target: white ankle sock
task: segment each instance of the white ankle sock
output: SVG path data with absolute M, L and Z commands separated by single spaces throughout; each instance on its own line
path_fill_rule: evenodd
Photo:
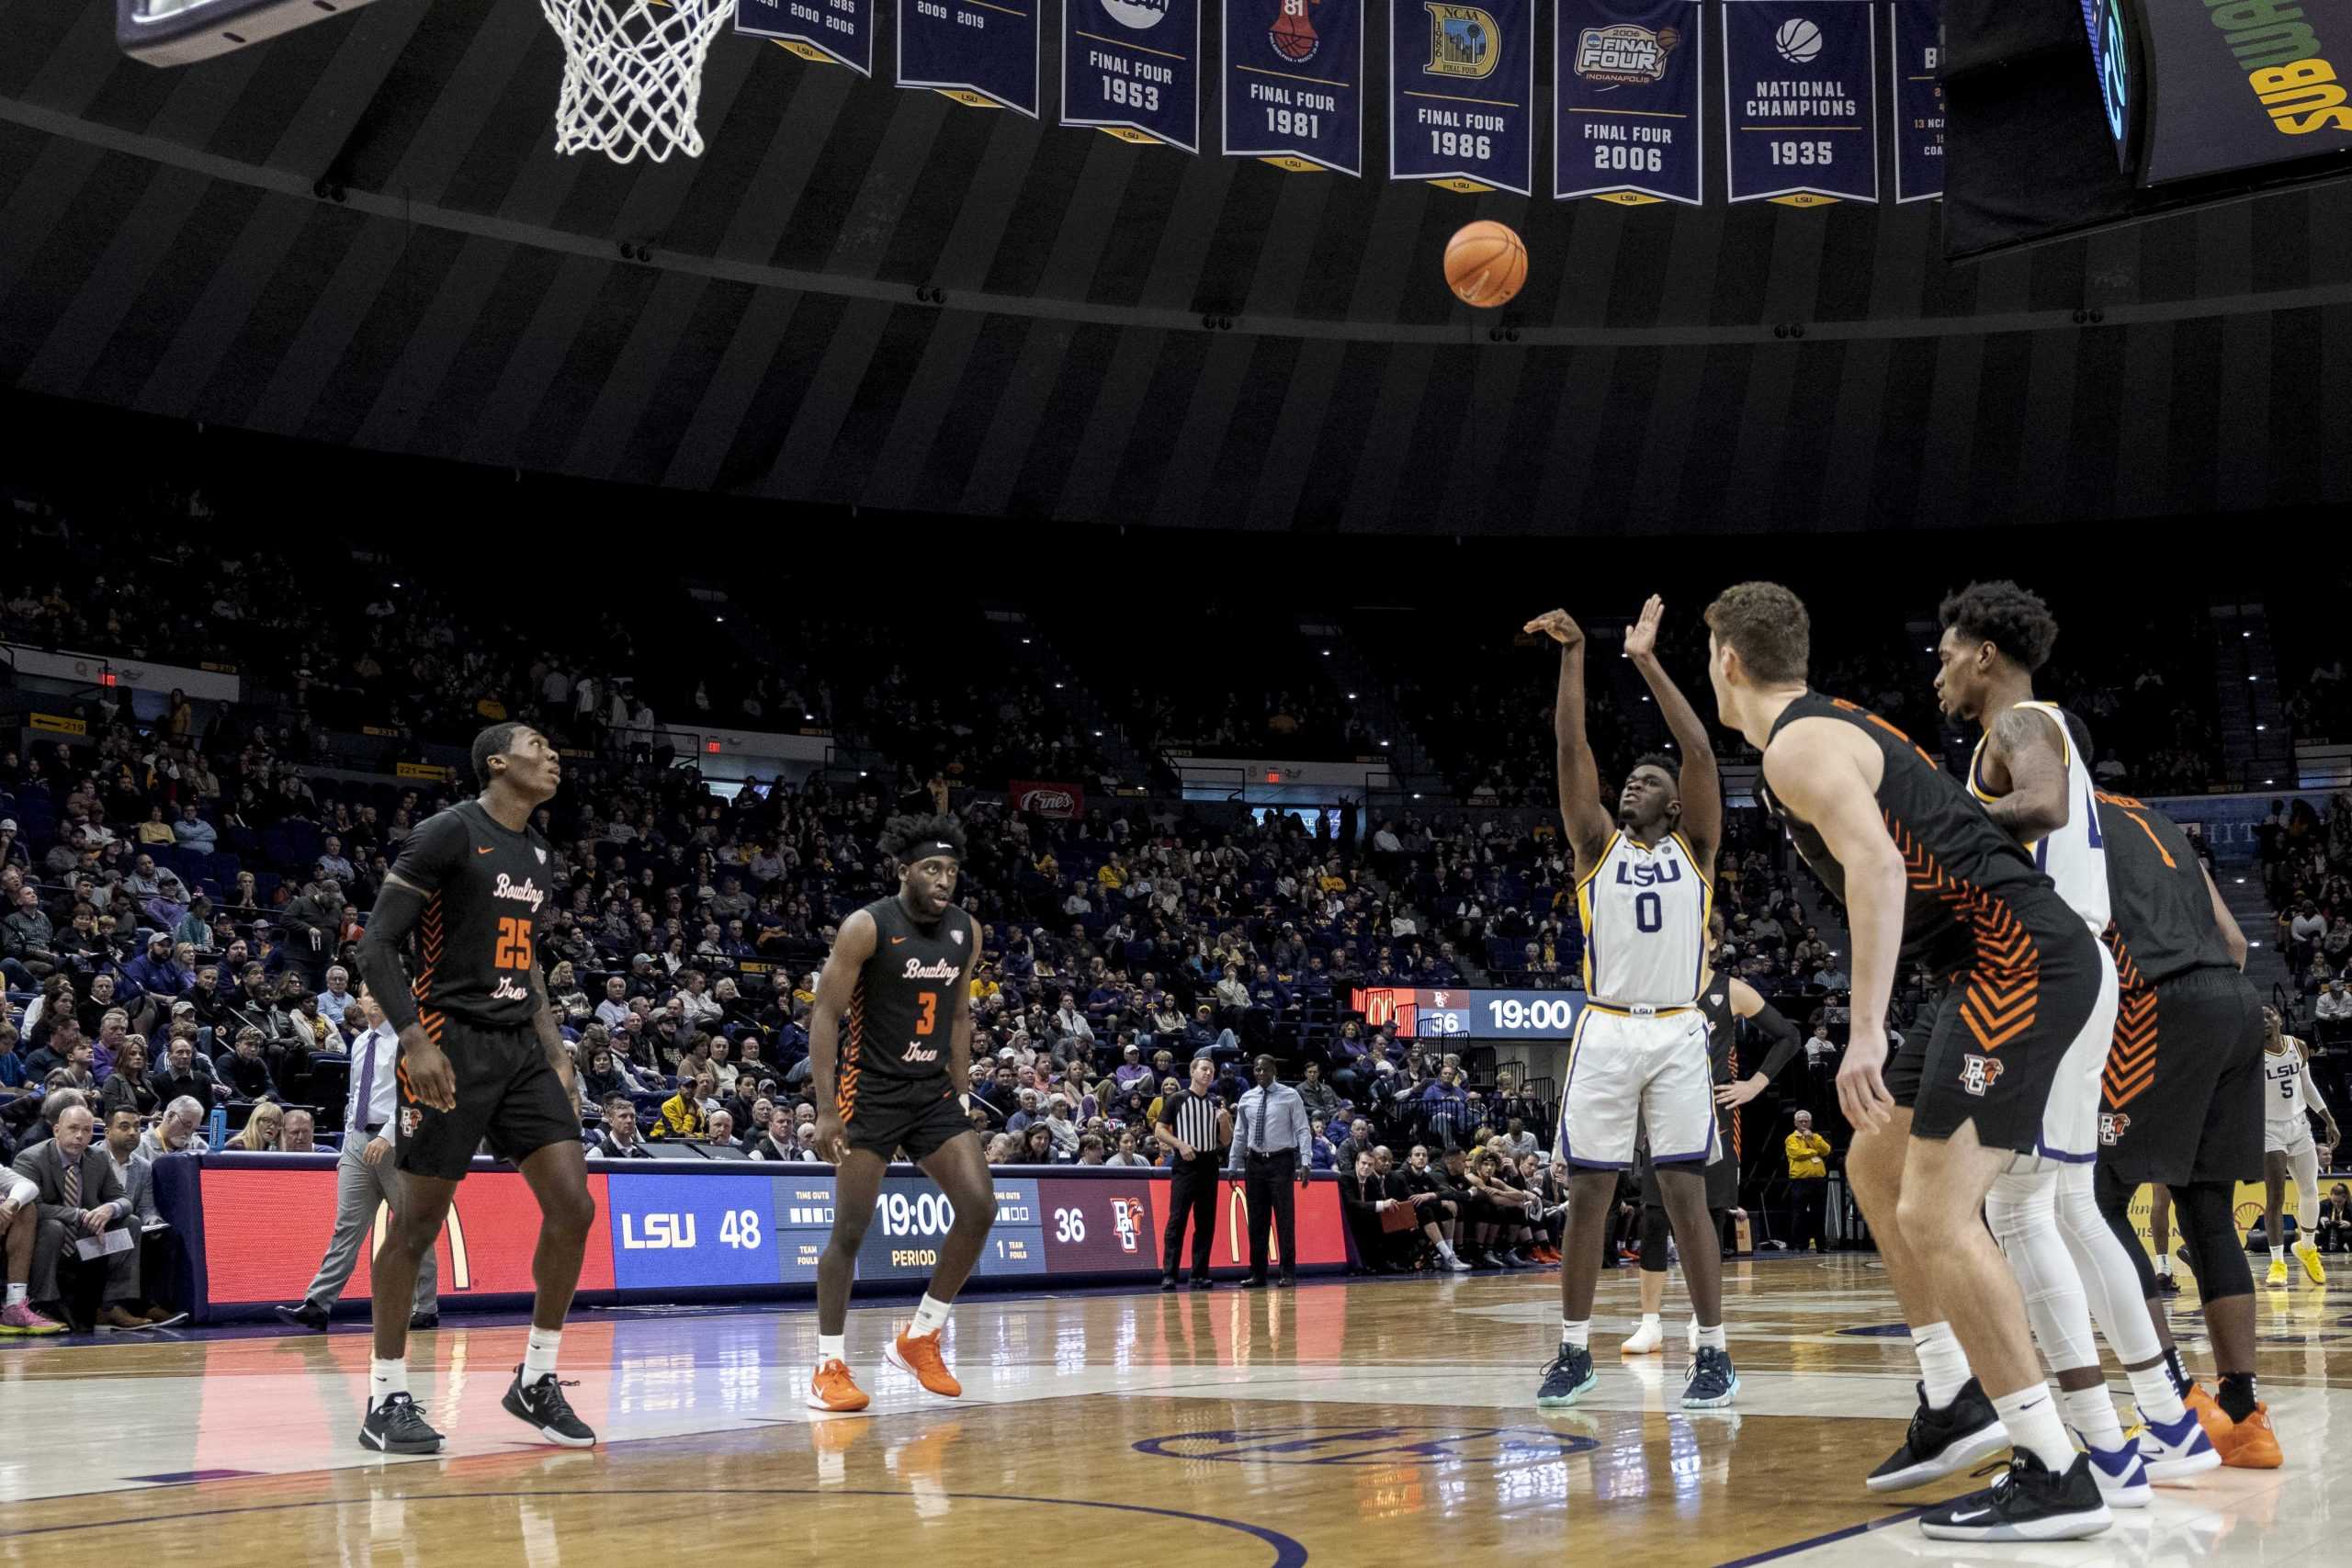
M 2172 1274 L 2172 1258 L 2168 1256 L 2160 1256 L 2154 1260 L 2154 1270 L 2157 1274 L 2168 1277 Z
M 2088 1389 L 2059 1392 L 2059 1400 L 2065 1423 L 2079 1434 L 2087 1447 L 2111 1451 L 2124 1445 L 2121 1426 L 2108 1389 L 2102 1384 Z
M 523 1381 L 526 1385 L 556 1371 L 557 1358 L 562 1330 L 544 1330 L 534 1325 L 529 1331 L 523 1364 Z
M 1570 1346 L 1581 1348 L 1589 1348 L 1590 1320 L 1569 1320 L 1564 1316 L 1562 1320 L 1561 1342 L 1565 1346 Z
M 1966 1358 L 1948 1323 L 1940 1322 L 1912 1328 L 1910 1336 L 1922 1373 L 1927 1405 L 1939 1409 L 1950 1405 L 1971 1377 Z
M 12 1307 L 27 1303 L 28 1292 L 28 1282 L 10 1282 L 6 1285 L 6 1306 Z
M 405 1394 L 409 1393 L 405 1358 L 388 1359 L 371 1357 L 369 1409 L 373 1409 L 392 1394 Z
M 819 1366 L 831 1360 L 846 1361 L 845 1334 L 829 1335 L 820 1334 Z
M 953 1303 L 946 1302 L 941 1302 L 927 1292 L 922 1298 L 909 1332 L 911 1337 L 922 1337 L 938 1332 L 945 1325 Z
M 2143 1419 L 2168 1424 L 2178 1422 L 2187 1413 L 2185 1405 L 2174 1385 L 2165 1363 L 2160 1360 L 2152 1365 L 2135 1371 L 2126 1370 Z
M 2047 1384 L 2035 1383 L 2009 1394 L 1994 1397 L 1993 1403 L 2015 1448 L 2032 1452 L 2050 1471 L 2063 1474 L 2073 1463 L 2075 1453 Z
M 1645 1328 L 1660 1327 L 1661 1316 L 1659 1313 L 1644 1313 L 1641 1316 L 1640 1326 Z
M 1701 1326 L 1698 1330 L 1698 1343 L 1700 1348 L 1727 1350 L 1727 1337 L 1725 1326 L 1720 1323 L 1713 1326 Z

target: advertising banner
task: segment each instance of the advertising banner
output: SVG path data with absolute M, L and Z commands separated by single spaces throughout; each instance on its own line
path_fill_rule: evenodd
M 1056 819 L 1078 819 L 1084 815 L 1085 794 L 1081 784 L 1017 779 L 1010 781 L 1008 788 L 1009 803 L 1013 809 Z

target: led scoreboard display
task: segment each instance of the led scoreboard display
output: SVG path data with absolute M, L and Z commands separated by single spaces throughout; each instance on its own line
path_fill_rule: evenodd
M 1554 990 L 1374 987 L 1354 992 L 1354 1006 L 1371 1027 L 1389 1026 L 1399 1038 L 1435 1039 L 1455 1037 L 1510 1040 L 1566 1040 L 1572 1033 L 1585 999 L 1582 992 Z

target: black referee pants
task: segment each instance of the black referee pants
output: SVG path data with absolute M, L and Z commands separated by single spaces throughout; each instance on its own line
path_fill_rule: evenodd
M 1250 1223 L 1250 1279 L 1262 1282 L 1268 1276 L 1270 1224 L 1278 1227 L 1281 1252 L 1280 1275 L 1288 1279 L 1294 1272 L 1296 1256 L 1295 1202 L 1295 1155 L 1287 1148 L 1269 1154 L 1246 1153 L 1245 1194 Z
M 1218 1197 L 1221 1190 L 1219 1156 L 1205 1150 L 1189 1160 L 1178 1158 L 1171 1164 L 1171 1193 L 1163 1233 L 1163 1277 L 1177 1275 L 1187 1218 L 1193 1224 L 1192 1277 L 1198 1281 L 1209 1279 Z

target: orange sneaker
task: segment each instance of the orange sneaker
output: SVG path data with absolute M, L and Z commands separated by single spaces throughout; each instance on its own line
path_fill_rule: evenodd
M 962 1393 L 961 1385 L 945 1366 L 939 1348 L 942 1331 L 935 1330 L 928 1336 L 915 1337 L 901 1330 L 885 1354 L 890 1364 L 914 1376 L 927 1391 L 944 1397 L 958 1397 Z
M 848 1413 L 865 1410 L 870 1402 L 868 1395 L 856 1385 L 848 1368 L 839 1359 L 822 1361 L 813 1372 L 807 1402 L 810 1408 L 825 1412 Z
M 2234 1424 L 2221 1408 L 2212 1394 L 2192 1380 L 2183 1400 L 2188 1408 L 2196 1414 L 2209 1440 L 2218 1451 L 2225 1453 Z
M 2250 1416 L 2234 1423 L 2227 1439 L 2217 1444 L 2226 1468 L 2273 1469 L 2282 1466 L 2283 1457 L 2266 1404 L 2258 1402 Z

